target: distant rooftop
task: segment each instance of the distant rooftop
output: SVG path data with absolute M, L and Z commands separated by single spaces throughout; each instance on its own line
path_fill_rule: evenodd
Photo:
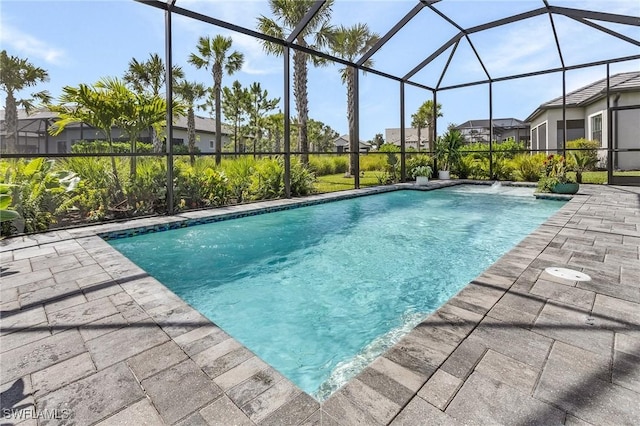
M 578 106 L 590 103 L 601 97 L 605 96 L 607 88 L 606 77 L 595 82 L 571 92 L 566 95 L 566 106 Z M 616 92 L 640 89 L 640 72 L 629 72 L 612 75 L 610 78 L 610 92 Z M 550 101 L 542 104 L 539 108 L 547 108 L 562 107 L 563 103 L 562 101 L 563 97 L 560 96 Z
M 24 109 L 18 109 L 19 132 L 32 132 L 45 131 L 46 127 L 43 122 L 53 123 L 58 117 L 58 113 L 49 110 L 45 108 L 31 110 L 29 115 Z M 197 131 L 204 132 L 215 133 L 215 119 L 201 116 L 195 115 L 195 127 Z M 183 129 L 188 129 L 187 116 L 180 116 L 174 119 L 174 128 Z M 232 129 L 230 126 L 222 123 L 222 134 L 232 134 Z M 0 108 L 0 122 L 4 122 L 5 118 L 5 110 Z M 69 127 L 79 127 L 81 123 L 78 123 Z
M 580 107 L 591 103 L 606 96 L 607 88 L 607 78 L 604 78 L 566 94 L 566 99 L 565 104 L 569 107 Z M 640 71 L 638 72 L 631 72 L 621 73 L 610 76 L 609 92 L 619 92 L 640 90 Z M 529 121 L 536 117 L 543 109 L 562 108 L 563 104 L 563 97 L 560 96 L 540 105 L 527 119 Z
M 502 128 L 506 129 L 513 128 L 526 128 L 528 124 L 521 120 L 514 118 L 501 118 L 497 119 L 493 119 L 493 128 Z M 461 130 L 466 129 L 489 128 L 489 119 L 482 119 L 478 120 L 469 120 L 455 127 L 456 129 Z

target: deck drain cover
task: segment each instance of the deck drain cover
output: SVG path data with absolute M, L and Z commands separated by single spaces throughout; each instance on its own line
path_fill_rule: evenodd
M 549 267 L 544 270 L 551 275 L 561 278 L 573 281 L 590 281 L 591 277 L 588 275 L 581 272 L 565 268 L 553 267 Z

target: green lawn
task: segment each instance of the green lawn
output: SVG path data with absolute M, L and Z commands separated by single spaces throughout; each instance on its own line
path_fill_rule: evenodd
M 345 178 L 343 173 L 339 174 L 327 175 L 318 177 L 315 186 L 317 191 L 321 193 L 332 192 L 351 189 L 354 189 L 354 178 Z M 379 184 L 377 176 L 382 174 L 383 172 L 367 171 L 360 178 L 360 186 L 373 186 Z
M 607 171 L 592 171 L 588 172 L 584 172 L 582 178 L 582 182 L 586 184 L 590 183 L 595 184 L 602 184 L 607 183 Z M 614 175 L 623 176 L 640 176 L 640 171 L 618 171 L 613 173 Z
M 316 190 L 321 193 L 340 191 L 354 188 L 354 178 L 345 178 L 343 173 L 338 174 L 328 175 L 318 177 L 315 186 Z M 583 184 L 603 184 L 607 183 L 607 171 L 590 171 L 583 173 L 582 180 Z M 381 176 L 384 172 L 376 171 L 366 171 L 360 179 L 360 187 L 380 185 L 377 176 Z M 623 172 L 615 172 L 616 175 L 627 176 L 640 176 L 640 171 L 627 171 Z M 575 177 L 575 173 L 570 172 L 569 174 Z

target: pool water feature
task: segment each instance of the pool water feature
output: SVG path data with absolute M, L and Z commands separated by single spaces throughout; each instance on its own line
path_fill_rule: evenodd
M 503 195 L 488 187 L 463 186 L 432 191 L 400 191 L 368 196 L 110 241 L 113 246 L 305 391 L 319 400 L 323 400 L 349 380 L 532 231 L 563 205 L 562 201 L 536 200 L 532 188 L 520 189 L 517 196 Z

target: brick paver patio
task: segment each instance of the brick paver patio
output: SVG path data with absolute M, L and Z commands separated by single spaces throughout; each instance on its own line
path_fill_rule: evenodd
M 0 240 L 2 274 L 0 296 L 0 368 L 2 424 L 155 425 L 254 425 L 376 425 L 503 424 L 640 425 L 640 188 L 581 185 L 581 192 L 545 223 L 321 405 L 111 247 L 95 233 L 148 224 L 167 223 L 177 218 L 160 217 Z M 588 274 L 592 281 L 570 281 L 547 274 L 545 267 L 571 268 Z M 185 218 L 298 202 L 290 199 L 182 215 Z

